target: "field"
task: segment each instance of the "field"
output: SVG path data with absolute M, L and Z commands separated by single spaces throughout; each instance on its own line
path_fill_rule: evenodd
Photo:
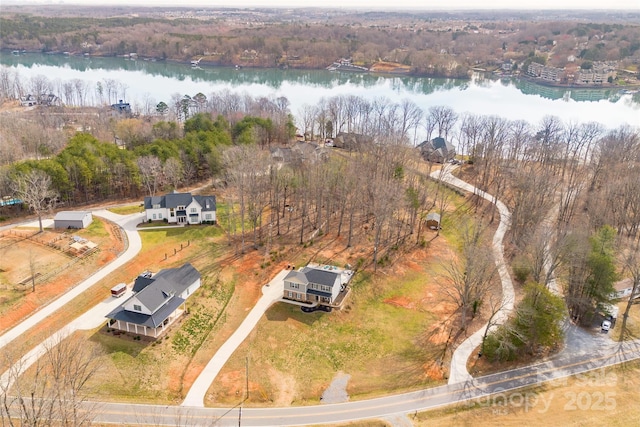
M 590 372 L 576 376 L 547 383 L 537 387 L 522 389 L 502 396 L 485 398 L 477 402 L 463 404 L 440 410 L 419 413 L 415 419 L 410 416 L 414 425 L 419 427 L 456 425 L 463 426 L 503 426 L 548 425 L 553 419 L 553 425 L 572 426 L 626 426 L 637 425 L 637 421 L 640 417 L 640 407 L 637 402 L 640 385 L 640 362 L 635 362 Z
M 46 229 L 43 233 L 36 234 L 37 229 L 22 227 L 3 232 L 0 242 L 0 281 L 0 332 L 7 330 L 39 308 L 57 297 L 99 268 L 114 259 L 123 248 L 122 242 L 113 228 L 112 224 L 94 216 L 94 221 L 87 229 L 74 231 L 69 233 Z M 75 254 L 65 253 L 53 246 L 66 248 L 71 241 L 72 236 L 79 236 L 97 244 L 97 251 L 92 254 L 79 257 Z M 36 274 L 35 292 L 32 292 L 31 277 L 32 267 Z

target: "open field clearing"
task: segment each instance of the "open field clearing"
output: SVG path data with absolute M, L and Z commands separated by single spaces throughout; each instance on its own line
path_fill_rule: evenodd
M 640 385 L 640 362 L 633 362 L 547 383 L 540 386 L 489 397 L 474 403 L 467 403 L 440 410 L 419 413 L 415 419 L 409 416 L 415 426 L 421 427 L 432 426 L 503 426 L 548 425 L 551 419 L 554 425 L 573 426 L 624 426 L 637 425 L 637 421 L 640 416 L 640 408 L 637 404 L 638 392 Z
M 47 229 L 43 233 L 35 234 L 37 229 L 21 227 L 5 232 L 0 240 L 0 276 L 2 283 L 0 287 L 0 332 L 8 330 L 40 307 L 56 298 L 101 267 L 114 259 L 124 246 L 114 225 L 95 216 L 92 224 L 86 229 L 61 232 Z M 97 244 L 97 250 L 92 253 L 77 253 L 68 249 L 74 235 Z M 35 292 L 32 292 L 32 268 L 36 275 Z

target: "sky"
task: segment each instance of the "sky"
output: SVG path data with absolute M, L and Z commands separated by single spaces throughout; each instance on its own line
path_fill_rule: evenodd
M 282 7 L 330 7 L 368 9 L 376 8 L 387 9 L 393 8 L 446 9 L 584 9 L 640 9 L 640 0 L 515 0 L 370 0 L 251 0 L 111 0 L 48 0 L 40 3 L 55 3 L 95 5 L 99 4 L 120 5 L 175 6 L 201 6 L 218 7 L 222 6 L 243 7 L 255 6 Z

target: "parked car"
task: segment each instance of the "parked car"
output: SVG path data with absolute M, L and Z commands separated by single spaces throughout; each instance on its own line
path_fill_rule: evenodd
M 601 327 L 601 331 L 605 333 L 606 333 L 610 330 L 611 326 L 611 321 L 609 320 L 604 320 L 602 323 Z

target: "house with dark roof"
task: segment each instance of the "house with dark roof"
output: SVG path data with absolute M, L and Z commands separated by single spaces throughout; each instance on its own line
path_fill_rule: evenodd
M 340 132 L 333 140 L 334 147 L 340 148 L 351 151 L 356 151 L 364 146 L 373 144 L 373 138 L 369 136 L 361 134 L 355 133 Z
M 425 141 L 417 146 L 423 158 L 430 162 L 441 163 L 454 158 L 456 154 L 455 147 L 450 142 L 439 136 L 429 141 Z
M 185 312 L 185 301 L 201 286 L 201 275 L 191 264 L 187 263 L 178 268 L 164 269 L 142 283 L 136 283 L 134 287 L 134 294 L 121 305 L 106 316 L 110 321 L 110 327 L 123 331 L 155 338 L 160 336 Z
M 120 101 L 116 104 L 112 104 L 111 107 L 112 111 L 116 114 L 129 116 L 132 112 L 131 107 L 129 103 L 126 103 L 122 100 L 118 100 Z
M 160 196 L 147 196 L 144 200 L 144 205 L 147 221 L 165 220 L 169 223 L 186 224 L 216 223 L 216 200 L 215 196 L 209 196 L 193 195 L 190 193 L 179 193 L 175 192 Z
M 284 289 L 283 300 L 313 305 L 322 305 L 332 307 L 339 307 L 342 303 L 347 292 L 347 286 L 352 277 L 353 272 L 350 270 L 344 270 L 334 266 L 324 265 L 311 265 L 311 264 L 298 270 L 292 270 L 284 277 Z

